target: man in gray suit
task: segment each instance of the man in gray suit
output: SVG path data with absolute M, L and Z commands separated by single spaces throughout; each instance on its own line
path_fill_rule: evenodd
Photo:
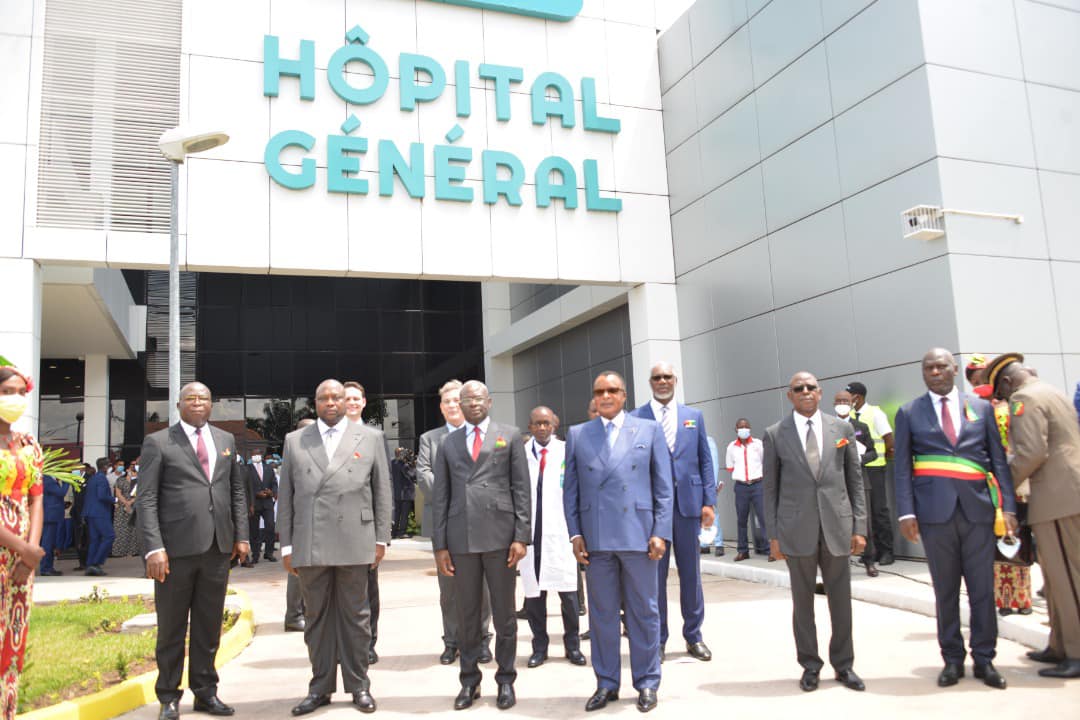
M 852 425 L 818 410 L 822 391 L 815 376 L 805 371 L 792 376 L 787 395 L 795 411 L 766 430 L 764 441 L 764 483 L 766 524 L 773 556 L 787 561 L 793 601 L 793 624 L 798 661 L 804 669 L 799 688 L 807 692 L 817 689 L 823 661 L 819 655 L 814 614 L 814 596 L 817 568 L 820 567 L 828 601 L 832 628 L 829 657 L 838 681 L 853 690 L 864 691 L 865 685 L 852 669 L 854 656 L 851 626 L 849 555 L 862 553 L 866 540 L 866 513 L 863 483 Z
M 419 451 L 416 465 L 417 480 L 424 497 L 422 532 L 430 537 L 432 533 L 432 518 L 434 478 L 433 466 L 439 448 L 449 433 L 462 427 L 465 421 L 460 405 L 461 382 L 455 379 L 447 382 L 439 389 L 440 409 L 445 423 L 439 427 L 424 433 L 419 439 Z M 441 664 L 449 665 L 458 657 L 458 628 L 453 577 L 438 574 L 443 631 L 444 650 L 439 659 Z M 490 662 L 492 658 L 489 646 L 491 636 L 490 629 L 491 611 L 487 591 L 482 596 L 481 629 L 485 642 L 478 662 Z
M 482 646 L 481 619 L 485 579 L 489 590 L 496 634 L 495 657 L 499 666 L 495 676 L 498 685 L 497 708 L 506 710 L 517 702 L 514 692 L 517 618 L 515 604 L 516 564 L 525 554 L 531 535 L 531 493 L 527 458 L 518 428 L 494 422 L 488 416 L 492 402 L 486 385 L 472 380 L 461 389 L 461 404 L 466 423 L 463 429 L 450 433 L 440 447 L 435 464 L 432 542 L 440 575 L 455 577 L 459 629 L 461 690 L 454 702 L 455 709 L 468 708 L 478 696 L 481 677 L 478 662 Z
M 340 664 L 345 690 L 353 695 L 353 705 L 363 712 L 374 712 L 376 708 L 367 674 L 370 633 L 370 608 L 367 587 L 369 565 L 379 565 L 390 538 L 391 492 L 385 441 L 382 431 L 345 420 L 345 387 L 333 379 L 322 382 L 316 390 L 317 423 L 286 435 L 280 476 L 278 520 L 283 565 L 288 572 L 298 574 L 305 607 L 305 638 L 313 671 L 307 696 L 291 710 L 293 715 L 304 715 L 330 702 L 330 696 L 336 690 L 337 670 Z
M 245 559 L 249 552 L 245 467 L 235 462 L 236 452 L 234 436 L 208 424 L 213 403 L 209 388 L 195 381 L 182 387 L 179 402 L 180 422 L 146 437 L 142 447 L 135 517 L 146 554 L 146 575 L 157 581 L 154 585 L 157 622 L 156 658 L 159 672 L 154 690 L 161 704 L 159 720 L 176 720 L 179 716 L 180 683 L 184 660 L 184 644 L 190 614 L 189 686 L 195 697 L 193 710 L 218 715 L 232 715 L 235 710 L 217 698 L 218 675 L 213 664 L 219 644 L 230 558 Z

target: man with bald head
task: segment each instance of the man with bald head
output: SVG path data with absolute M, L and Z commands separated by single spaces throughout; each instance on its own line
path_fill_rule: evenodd
M 336 689 L 339 664 L 345 691 L 351 693 L 353 706 L 366 714 L 376 710 L 367 673 L 371 636 L 368 588 L 369 567 L 379 565 L 390 539 L 391 501 L 390 477 L 384 435 L 379 429 L 346 420 L 346 392 L 342 383 L 331 379 L 319 384 L 315 394 L 317 423 L 290 433 L 285 438 L 279 482 L 278 526 L 284 569 L 298 576 L 305 609 L 304 637 L 313 671 L 307 696 L 291 710 L 293 715 L 304 715 L 328 703 Z
M 213 664 L 219 644 L 230 558 L 245 559 L 249 552 L 245 467 L 235 462 L 236 448 L 234 436 L 208 424 L 213 403 L 209 388 L 195 381 L 181 388 L 178 406 L 181 420 L 175 425 L 146 436 L 141 451 L 136 520 L 146 554 L 146 575 L 153 579 L 158 630 L 156 646 L 158 677 L 154 690 L 161 704 L 159 720 L 176 720 L 179 716 L 180 683 L 184 660 L 184 644 L 190 614 L 189 687 L 195 697 L 193 710 L 218 715 L 232 715 L 235 710 L 217 698 L 218 675 Z
M 958 366 L 951 351 L 934 347 L 922 359 L 922 376 L 928 391 L 897 410 L 895 421 L 895 482 L 900 531 L 909 542 L 923 541 L 935 593 L 938 641 L 945 664 L 936 681 L 941 688 L 956 685 L 964 675 L 965 650 L 959 606 L 961 578 L 966 586 L 970 610 L 970 648 L 974 663 L 974 676 L 992 688 L 1005 689 L 1007 680 L 992 666 L 996 651 L 997 628 L 993 576 L 996 514 L 1004 513 L 1002 531 L 1015 532 L 1015 492 L 992 406 L 985 400 L 960 391 L 954 384 Z
M 670 455 L 674 493 L 674 506 L 671 544 L 658 564 L 661 659 L 665 658 L 665 648 L 669 635 L 667 594 L 666 590 L 672 551 L 675 555 L 680 585 L 680 604 L 683 621 L 682 633 L 688 655 L 702 661 L 711 661 L 711 652 L 703 641 L 704 600 L 701 582 L 699 539 L 701 529 L 711 527 L 715 519 L 716 487 L 714 467 L 703 416 L 700 410 L 679 404 L 674 400 L 678 378 L 670 362 L 660 361 L 651 368 L 649 380 L 653 396 L 650 402 L 635 409 L 632 415 L 660 423 Z
M 455 710 L 468 709 L 479 696 L 482 675 L 478 663 L 484 644 L 481 620 L 485 580 L 490 593 L 490 605 L 496 637 L 495 647 L 497 695 L 496 706 L 503 711 L 517 703 L 514 689 L 517 622 L 515 610 L 516 567 L 532 538 L 529 470 L 519 429 L 493 421 L 489 416 L 492 400 L 486 386 L 480 381 L 468 381 L 460 390 L 460 405 L 465 421 L 463 427 L 448 434 L 437 453 L 434 468 L 432 543 L 439 573 L 454 578 L 459 635 L 461 689 L 454 702 Z
M 832 632 L 828 655 L 837 681 L 852 690 L 864 691 L 864 684 L 853 669 L 854 655 L 851 622 L 849 555 L 861 553 L 866 543 L 867 519 L 859 455 L 852 425 L 820 411 L 821 388 L 815 376 L 802 370 L 790 379 L 787 395 L 794 411 L 766 430 L 764 438 L 764 483 L 766 526 L 773 556 L 787 561 L 793 602 L 793 626 L 799 663 L 804 669 L 799 685 L 806 693 L 817 689 L 823 661 L 819 655 L 814 614 L 814 595 L 817 571 L 819 567 L 828 601 Z

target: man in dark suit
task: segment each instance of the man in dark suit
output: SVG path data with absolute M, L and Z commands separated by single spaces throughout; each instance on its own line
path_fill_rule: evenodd
M 672 551 L 675 555 L 679 575 L 681 613 L 683 617 L 683 635 L 688 653 L 697 660 L 708 661 L 713 657 L 704 642 L 701 630 L 704 618 L 704 600 L 701 582 L 699 536 L 702 528 L 711 527 L 715 519 L 716 489 L 714 470 L 703 416 L 700 410 L 675 403 L 677 378 L 673 366 L 667 362 L 659 362 L 650 370 L 650 384 L 653 394 L 653 400 L 633 411 L 632 415 L 660 423 L 670 454 L 674 492 L 672 534 L 672 543 L 658 565 L 661 659 L 665 658 L 665 647 L 669 635 L 667 597 L 666 589 Z
M 115 533 L 112 517 L 115 496 L 108 483 L 106 472 L 108 465 L 108 458 L 98 458 L 97 463 L 98 471 L 90 478 L 83 490 L 85 494 L 82 517 L 87 526 L 89 539 L 87 555 L 87 567 L 85 572 L 86 576 L 102 576 L 106 574 L 102 567 L 109 555 L 115 538 Z
M 251 518 L 252 561 L 256 563 L 260 555 L 268 561 L 276 561 L 273 552 L 275 540 L 275 515 L 274 508 L 278 492 L 278 483 L 273 468 L 263 462 L 263 455 L 259 452 L 252 455 L 248 471 L 253 512 Z M 260 520 L 263 527 L 260 532 Z
M 644 713 L 656 708 L 660 673 L 659 582 L 658 565 L 672 536 L 672 497 L 671 460 L 660 424 L 622 412 L 626 401 L 625 381 L 616 371 L 604 371 L 596 379 L 592 388 L 600 417 L 572 427 L 567 434 L 563 496 L 565 519 L 577 561 L 586 566 L 593 667 L 597 678 L 597 689 L 586 703 L 585 711 L 595 711 L 617 699 L 620 685 L 620 606 L 625 609 L 629 640 L 633 687 L 638 690 L 637 708 Z
M 460 405 L 461 381 L 451 379 L 439 389 L 441 413 L 445 422 L 440 426 L 421 435 L 416 469 L 417 481 L 424 497 L 421 531 L 425 535 L 431 537 L 433 524 L 434 476 L 433 468 L 439 448 L 449 433 L 463 426 L 465 421 Z M 459 645 L 456 600 L 454 577 L 437 574 L 440 596 L 440 607 L 442 616 L 444 649 L 439 659 L 441 664 L 449 665 L 457 658 Z M 488 592 L 482 594 L 481 631 L 485 642 L 478 662 L 484 663 L 492 661 L 490 646 L 491 633 L 490 629 L 491 613 Z
M 59 545 L 59 539 L 64 520 L 65 498 L 68 486 L 49 475 L 45 475 L 42 480 L 43 490 L 43 528 L 41 536 L 40 545 L 44 552 L 39 568 L 38 575 L 43 576 L 60 576 L 62 572 L 54 568 L 54 557 L 55 551 Z
M 766 526 L 773 556 L 787 561 L 793 602 L 793 627 L 799 664 L 804 668 L 799 687 L 806 692 L 817 690 L 823 662 L 819 654 L 814 613 L 814 596 L 817 570 L 820 566 L 829 608 L 832 632 L 828 656 L 838 682 L 855 691 L 865 690 L 864 683 L 852 669 L 854 657 L 851 616 L 849 556 L 865 549 L 867 522 L 863 483 L 852 425 L 819 411 L 821 392 L 817 379 L 808 372 L 798 372 L 791 378 L 787 395 L 795 411 L 767 429 L 764 438 L 764 483 Z
M 455 700 L 454 709 L 468 708 L 478 696 L 482 676 L 478 664 L 483 645 L 481 619 L 486 580 L 496 632 L 495 656 L 498 666 L 495 678 L 498 685 L 497 708 L 505 710 L 517 703 L 514 691 L 517 624 L 515 609 L 516 564 L 524 557 L 531 535 L 530 478 L 523 444 L 518 428 L 493 421 L 488 417 L 492 402 L 486 385 L 474 380 L 464 384 L 460 395 L 465 427 L 448 435 L 440 448 L 435 464 L 432 542 L 440 574 L 454 577 L 459 627 L 461 690 Z
M 209 388 L 195 381 L 181 388 L 179 401 L 180 423 L 148 435 L 142 445 L 138 492 L 136 496 L 136 521 L 146 553 L 146 575 L 157 581 L 154 586 L 158 631 L 156 647 L 158 674 L 155 690 L 161 705 L 159 720 L 176 720 L 179 716 L 180 683 L 184 660 L 184 644 L 190 613 L 189 688 L 195 696 L 194 711 L 231 716 L 235 710 L 217 698 L 218 675 L 213 664 L 219 644 L 230 558 L 243 559 L 249 553 L 244 469 L 234 461 L 236 450 L 234 436 L 208 424 L 213 403 Z
M 922 361 L 922 377 L 929 392 L 904 405 L 896 414 L 894 475 L 901 533 L 911 542 L 923 541 L 935 592 L 938 639 L 945 665 L 938 677 L 939 687 L 955 685 L 964 674 L 965 652 L 959 608 L 961 577 L 966 585 L 970 605 L 971 651 L 975 666 L 974 676 L 993 688 L 1005 689 L 1007 680 L 991 664 L 996 652 L 997 627 L 993 575 L 996 511 L 1002 511 L 1009 532 L 1015 531 L 1015 491 L 992 407 L 988 402 L 955 388 L 956 362 L 950 351 L 937 347 L 927 352 Z M 995 502 L 989 485 L 996 485 L 999 502 Z
M 391 493 L 385 438 L 381 430 L 346 420 L 344 385 L 330 378 L 316 388 L 317 423 L 286 435 L 280 478 L 278 525 L 283 565 L 288 572 L 298 574 L 306 612 L 304 637 L 313 671 L 307 695 L 291 712 L 301 716 L 330 703 L 340 664 L 345 691 L 352 694 L 354 707 L 367 714 L 376 710 L 367 672 L 371 635 L 367 585 L 370 566 L 380 564 L 390 539 Z

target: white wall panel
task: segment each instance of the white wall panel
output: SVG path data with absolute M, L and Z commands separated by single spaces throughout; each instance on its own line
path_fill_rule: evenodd
M 662 33 L 658 36 L 659 58 L 659 66 L 661 90 L 664 94 L 689 71 L 693 65 L 688 14 L 684 14 Z
M 778 310 L 775 315 L 777 341 L 779 349 L 779 378 L 785 382 L 797 372 L 807 370 L 819 378 L 834 376 L 856 371 L 855 320 L 850 287 L 842 289 Z M 829 408 L 833 405 L 831 396 L 822 396 L 822 407 Z
M 761 157 L 759 149 L 757 113 L 753 96 L 740 102 L 723 115 L 704 127 L 698 135 L 700 142 L 703 189 L 708 192 L 758 163 Z
M 606 24 L 606 36 L 608 57 L 610 104 L 657 110 L 661 108 L 658 56 L 656 50 L 656 33 L 653 27 L 610 22 Z
M 761 154 L 766 157 L 831 119 L 833 113 L 830 100 L 828 70 L 824 45 L 818 45 L 775 76 L 758 90 L 756 95 L 757 117 L 760 139 Z
M 285 189 L 275 183 L 270 183 L 270 265 L 273 272 L 306 272 L 335 275 L 344 275 L 350 266 L 349 256 L 350 246 L 348 232 L 347 195 L 325 192 L 327 170 L 320 168 L 316 170 L 317 180 L 315 189 L 299 192 Z M 377 184 L 368 182 L 372 193 L 377 192 Z
M 837 148 L 833 132 L 833 123 L 828 123 L 762 162 L 767 222 L 770 232 L 780 228 L 840 200 L 841 196 L 840 177 L 837 165 Z
M 186 258 L 180 258 L 191 269 L 257 269 L 270 268 L 269 218 L 269 179 L 262 165 L 195 158 L 186 161 L 188 191 L 186 208 L 188 233 Z M 317 189 L 308 192 L 324 192 Z
M 774 315 L 770 313 L 717 330 L 717 360 L 715 366 L 719 384 L 720 397 L 724 397 L 777 387 L 780 385 L 778 351 Z M 684 364 L 687 354 L 684 350 Z
M 663 106 L 662 115 L 663 119 L 665 143 L 668 153 L 684 142 L 700 128 L 696 106 L 695 85 L 695 73 L 689 73 L 667 91 L 662 98 Z
M 768 239 L 770 250 L 772 283 L 775 305 L 780 307 L 849 285 L 849 279 L 843 212 L 840 205 L 834 205 L 770 235 Z
M 27 138 L 27 121 L 31 50 L 31 41 L 29 37 L 0 34 L 0 66 L 4 69 L 0 76 L 0 97 L 4 98 L 0 106 L 0 143 L 25 143 Z
M 0 257 L 21 257 L 23 253 L 23 212 L 25 185 L 26 155 L 26 147 L 19 145 L 0 144 L 0 166 L 6 170 L 0 175 Z
M 1080 91 L 1080 13 L 1033 2 L 1017 2 L 1016 6 L 1019 28 L 1024 74 L 1029 81 L 1073 89 Z
M 823 38 L 820 4 L 818 0 L 773 0 L 749 22 L 755 84 L 759 86 Z
M 555 219 L 553 211 L 535 207 L 535 186 L 528 185 L 521 188 L 522 206 L 512 207 L 502 198 L 494 205 L 490 206 L 492 243 L 492 274 L 502 277 L 556 277 L 558 272 L 558 258 Z M 514 242 L 505 242 L 512 238 Z
M 1039 171 L 1039 180 L 1045 217 L 1045 223 L 1050 256 L 1052 259 L 1080 261 L 1080 201 L 1080 175 L 1057 173 L 1046 171 Z
M 689 20 L 693 59 L 696 64 L 705 60 L 707 56 L 728 39 L 735 31 L 746 23 L 748 16 L 745 0 L 700 0 L 692 5 L 689 11 Z
M 1022 74 L 1013 3 L 996 0 L 952 0 L 941 2 L 922 0 L 919 4 L 923 42 L 927 62 L 957 68 L 1019 79 Z
M 653 281 L 670 283 L 675 281 L 673 258 L 671 251 L 671 230 L 669 206 L 667 196 L 619 193 L 618 197 L 622 199 L 624 209 L 617 216 L 620 273 L 630 276 L 649 278 Z
M 218 0 L 184 0 L 183 5 L 183 15 L 182 52 L 210 57 L 240 59 L 261 62 L 263 58 L 263 35 L 270 33 L 270 2 L 266 0 L 233 0 L 229 2 Z M 282 57 L 291 59 L 299 57 L 299 47 L 289 47 L 283 44 L 280 49 Z
M 706 124 L 722 114 L 751 92 L 754 88 L 748 27 L 744 26 L 700 62 L 693 75 L 694 79 L 699 123 Z
M 669 191 L 672 210 L 676 211 L 701 197 L 703 192 L 701 157 L 699 136 L 695 135 L 667 155 L 667 163 Z
M 1028 91 L 1037 165 L 1041 169 L 1080 173 L 1080 92 L 1029 84 Z
M 1017 345 L 1031 351 L 1080 353 L 1080 325 L 1077 321 L 1077 308 L 1080 308 L 1080 263 L 1074 262 L 1055 261 L 1049 264 L 1053 282 L 1052 291 L 1060 335 L 1060 348 L 1056 348 L 1052 341 L 1057 335 L 1048 325 L 1052 325 L 1052 316 L 1036 318 L 1028 335 L 1028 322 L 1023 322 L 1026 339 L 1031 337 L 1034 341 L 1032 345 Z M 1029 305 L 1026 292 L 1024 302 L 1015 304 L 1016 308 L 1013 312 L 1027 314 L 1028 310 L 1041 311 L 1044 296 L 1050 289 L 1045 281 L 1045 276 L 1032 262 L 1031 273 L 1039 273 L 1032 279 L 1045 282 L 1042 287 L 1032 286 L 1035 290 L 1035 302 Z M 1037 330 L 1044 330 L 1049 337 L 1044 337 L 1034 340 L 1033 335 Z M 1013 271 L 1009 269 L 1011 278 Z
M 203 158 L 261 163 L 270 133 L 270 101 L 262 95 L 263 80 L 261 63 L 257 63 L 211 57 L 191 56 L 189 68 L 190 84 L 200 90 L 190 96 L 187 121 L 193 127 L 223 129 L 230 135 L 229 143 L 200 154 Z M 312 112 L 303 113 L 307 121 L 301 127 L 308 128 L 317 137 L 324 135 L 317 147 L 325 146 L 325 133 L 339 133 L 338 126 L 344 117 L 331 127 L 316 127 L 310 124 Z M 281 86 L 282 104 L 300 103 L 298 87 L 283 81 Z M 320 92 L 329 95 L 329 88 L 317 88 L 316 98 Z M 309 102 L 294 112 L 306 111 Z
M 702 264 L 712 257 L 712 250 L 709 236 L 706 232 L 705 207 L 705 199 L 702 198 L 671 216 L 672 235 L 680 240 L 674 246 L 675 273 L 680 275 Z
M 706 195 L 704 199 L 704 216 L 707 241 L 707 260 L 721 255 L 765 235 L 766 231 L 765 205 L 761 166 L 757 165 Z
M 769 270 L 770 260 L 768 241 L 761 239 L 713 261 L 707 267 L 712 269 L 713 287 L 712 302 L 716 326 L 728 325 L 752 316 L 773 310 L 773 292 Z
M 654 140 L 662 135 L 662 117 L 658 111 L 625 107 L 612 109 L 621 119 L 621 132 L 614 137 L 614 158 L 615 186 L 618 191 L 666 195 L 668 190 L 666 160 L 663 148 Z M 584 130 L 576 129 L 580 134 Z M 593 136 L 600 133 L 588 133 Z

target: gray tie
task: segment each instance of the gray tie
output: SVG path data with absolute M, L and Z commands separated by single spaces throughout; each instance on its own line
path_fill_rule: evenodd
M 820 457 L 819 448 L 816 436 L 814 432 L 812 420 L 807 420 L 807 425 L 805 451 L 807 461 L 814 476 L 817 477 L 820 466 Z

